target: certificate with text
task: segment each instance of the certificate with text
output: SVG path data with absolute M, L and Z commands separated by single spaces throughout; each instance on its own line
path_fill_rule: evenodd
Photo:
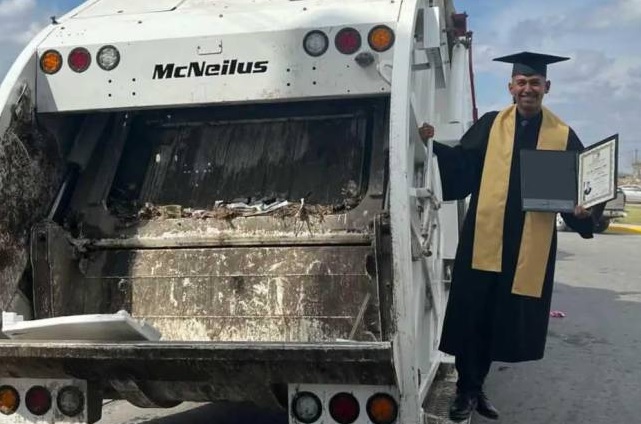
M 617 185 L 616 181 L 618 164 L 618 134 L 607 138 L 587 148 L 579 155 L 578 162 L 578 205 L 588 208 L 611 200 L 615 198 Z

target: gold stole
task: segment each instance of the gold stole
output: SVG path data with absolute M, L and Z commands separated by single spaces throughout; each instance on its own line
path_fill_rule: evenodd
M 504 217 L 507 200 L 515 136 L 516 106 L 511 106 L 498 114 L 491 129 L 483 168 L 475 226 L 472 268 L 478 270 L 496 272 L 502 271 Z M 512 294 L 541 298 L 555 224 L 555 213 L 526 212 L 516 271 L 512 288 Z M 566 150 L 570 128 L 547 109 L 543 107 L 543 116 L 537 144 L 537 150 Z

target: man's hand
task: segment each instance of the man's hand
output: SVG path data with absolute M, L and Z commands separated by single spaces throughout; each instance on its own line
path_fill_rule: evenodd
M 423 123 L 421 127 L 419 127 L 419 134 L 421 138 L 426 143 L 429 139 L 434 137 L 434 127 L 426 123 Z
M 575 208 L 574 212 L 574 216 L 580 219 L 583 219 L 591 216 L 591 211 L 583 207 L 584 206 L 577 205 Z

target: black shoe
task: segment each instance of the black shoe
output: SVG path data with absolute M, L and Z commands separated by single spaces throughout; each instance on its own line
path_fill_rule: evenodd
M 457 422 L 463 421 L 468 419 L 477 406 L 478 398 L 474 394 L 466 393 L 458 393 L 451 406 L 449 411 L 449 415 L 451 420 Z
M 489 419 L 498 420 L 499 416 L 499 412 L 492 404 L 482 390 L 477 397 L 477 404 L 476 409 L 479 414 Z

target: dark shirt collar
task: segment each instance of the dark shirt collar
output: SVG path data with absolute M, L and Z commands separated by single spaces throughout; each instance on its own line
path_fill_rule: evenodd
M 519 113 L 517 108 L 516 115 L 517 128 L 518 127 L 524 127 L 532 125 L 538 125 L 541 123 L 542 119 L 542 112 L 531 118 L 527 119 L 523 118 Z

